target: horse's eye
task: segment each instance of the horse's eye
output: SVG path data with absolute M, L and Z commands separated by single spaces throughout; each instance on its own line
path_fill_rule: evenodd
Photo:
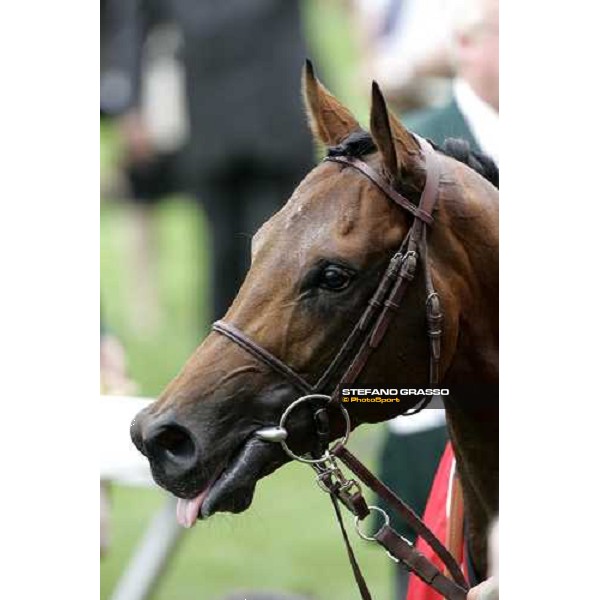
M 346 269 L 337 265 L 329 265 L 322 270 L 319 285 L 319 287 L 330 290 L 337 291 L 345 289 L 349 284 L 352 278 L 352 274 Z

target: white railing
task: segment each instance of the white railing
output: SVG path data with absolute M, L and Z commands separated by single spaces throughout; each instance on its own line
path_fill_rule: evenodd
M 101 396 L 99 409 L 100 427 L 100 479 L 125 485 L 150 487 L 154 485 L 147 460 L 134 446 L 130 439 L 129 430 L 131 422 L 137 413 L 154 401 L 147 398 L 116 396 Z M 152 518 L 112 594 L 111 600 L 147 600 L 165 568 L 175 552 L 178 541 L 185 530 L 177 524 L 175 516 L 176 499 L 172 496 L 165 494 L 165 501 L 163 505 Z

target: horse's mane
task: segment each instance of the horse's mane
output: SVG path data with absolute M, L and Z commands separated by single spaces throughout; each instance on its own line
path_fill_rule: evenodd
M 470 167 L 497 188 L 499 188 L 499 169 L 494 160 L 486 155 L 471 148 L 470 144 L 465 140 L 453 138 L 448 138 L 440 145 L 428 140 L 436 150 Z M 326 156 L 350 156 L 358 158 L 375 152 L 377 148 L 371 136 L 367 131 L 362 130 L 351 134 L 337 146 L 328 148 Z
M 440 147 L 430 141 L 433 147 L 446 155 L 451 157 L 468 166 L 482 176 L 499 190 L 499 169 L 494 160 L 489 156 L 470 147 L 470 144 L 466 140 L 454 138 L 447 138 Z

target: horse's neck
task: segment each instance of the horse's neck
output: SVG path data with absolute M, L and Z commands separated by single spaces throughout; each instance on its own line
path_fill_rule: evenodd
M 447 420 L 464 494 L 468 541 L 472 559 L 477 573 L 485 577 L 487 566 L 487 533 L 492 520 L 498 513 L 498 296 L 497 273 L 498 268 L 497 239 L 497 192 L 489 187 L 484 186 L 478 190 L 474 188 L 465 200 L 466 210 L 475 216 L 469 230 L 465 230 L 463 215 L 448 230 L 459 234 L 445 243 L 459 242 L 464 256 L 468 256 L 468 261 L 445 265 L 460 274 L 460 279 L 468 283 L 458 293 L 460 309 L 457 315 L 457 335 L 454 353 L 443 382 L 449 387 L 451 396 L 446 401 Z
M 498 438 L 499 420 L 498 397 L 498 344 L 494 326 L 465 318 L 460 328 L 454 360 L 444 379 L 445 386 L 449 387 L 451 395 L 445 402 L 448 426 L 464 494 L 468 544 L 476 571 L 481 576 L 485 576 L 487 571 L 487 534 L 492 520 L 498 513 Z M 488 306 L 492 307 L 497 300 L 497 295 L 495 302 L 491 299 Z

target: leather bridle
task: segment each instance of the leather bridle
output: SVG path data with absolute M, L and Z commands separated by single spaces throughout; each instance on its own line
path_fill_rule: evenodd
M 439 383 L 439 372 L 442 313 L 439 297 L 434 288 L 427 256 L 427 225 L 432 225 L 434 220 L 432 214 L 437 200 L 440 172 L 439 160 L 434 150 L 427 141 L 418 138 L 426 158 L 426 182 L 417 207 L 397 191 L 379 174 L 366 163 L 357 158 L 349 156 L 327 156 L 324 160 L 350 166 L 363 174 L 383 191 L 393 202 L 413 215 L 415 220 L 397 252 L 393 256 L 376 290 L 360 318 L 323 374 L 314 385 L 233 325 L 221 320 L 213 324 L 212 329 L 227 337 L 284 377 L 305 393 L 325 393 L 330 387 L 330 381 L 344 364 L 353 348 L 362 340 L 360 348 L 338 381 L 331 398 L 339 400 L 340 383 L 350 387 L 359 376 L 373 351 L 379 347 L 406 292 L 415 275 L 420 255 L 424 266 L 426 295 L 425 310 L 429 343 L 429 388 L 436 388 Z
M 355 515 L 357 531 L 365 539 L 376 541 L 385 548 L 392 559 L 403 564 L 437 591 L 451 600 L 465 600 L 468 585 L 458 564 L 444 546 L 409 507 L 367 469 L 345 446 L 350 429 L 349 415 L 340 400 L 342 385 L 349 387 L 356 381 L 372 354 L 381 344 L 407 290 L 415 276 L 420 259 L 424 273 L 426 298 L 425 311 L 429 344 L 429 385 L 433 390 L 439 386 L 442 324 L 443 316 L 439 297 L 434 288 L 427 253 L 427 227 L 434 223 L 433 214 L 437 201 L 440 176 L 439 157 L 428 142 L 416 136 L 426 160 L 426 181 L 417 207 L 392 187 L 382 176 L 360 159 L 347 155 L 327 156 L 324 160 L 352 167 L 370 180 L 392 201 L 415 217 L 399 249 L 393 256 L 366 308 L 328 367 L 315 384 L 311 384 L 308 380 L 233 325 L 221 320 L 212 325 L 213 330 L 226 337 L 272 369 L 305 394 L 290 405 L 282 417 L 279 426 L 259 430 L 256 435 L 265 441 L 278 442 L 292 458 L 310 463 L 316 471 L 318 485 L 330 494 L 342 532 L 357 583 L 363 599 L 371 598 L 349 543 L 339 509 L 339 501 Z M 297 456 L 286 445 L 287 430 L 284 426 L 289 413 L 297 404 L 322 400 L 326 405 L 315 411 L 314 417 L 319 446 L 312 459 Z M 364 483 L 385 500 L 429 545 L 442 561 L 448 574 L 442 572 L 390 526 L 388 515 L 379 508 L 367 505 L 357 480 L 345 478 L 335 459 L 340 460 Z M 329 411 L 337 407 L 346 419 L 346 434 L 342 442 L 329 449 Z M 383 514 L 385 522 L 373 537 L 364 536 L 357 525 L 374 510 Z M 420 411 L 432 399 L 425 397 L 409 414 Z M 343 371 L 343 375 L 334 381 L 335 374 Z

